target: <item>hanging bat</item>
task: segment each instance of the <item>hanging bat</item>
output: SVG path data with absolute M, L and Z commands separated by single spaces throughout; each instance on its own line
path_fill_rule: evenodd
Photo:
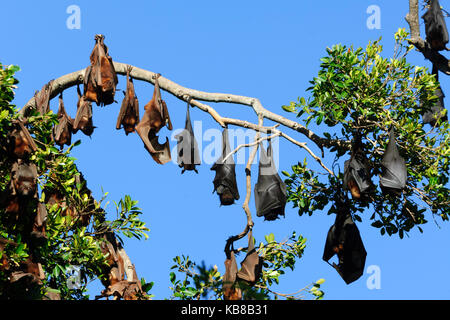
M 85 97 L 81 95 L 79 87 L 77 85 L 77 90 L 79 99 L 77 105 L 77 110 L 75 119 L 73 123 L 73 134 L 80 130 L 87 136 L 91 136 L 95 128 L 93 125 L 92 117 L 93 115 L 91 102 L 87 101 Z
M 112 59 L 109 55 L 107 46 L 104 43 L 104 35 L 96 34 L 95 39 L 96 43 L 90 57 L 90 66 L 86 69 L 83 83 L 84 85 L 84 95 L 87 100 L 101 106 L 110 104 L 114 102 L 114 98 L 116 87 L 118 80 L 114 67 Z
M 258 180 L 255 186 L 255 204 L 258 217 L 264 216 L 264 220 L 268 220 L 271 221 L 277 219 L 280 214 L 284 216 L 284 212 L 287 199 L 287 193 L 286 186 L 279 176 L 273 162 L 271 142 L 269 138 L 269 145 L 266 152 L 261 142 L 260 145 L 260 156 Z
M 222 284 L 222 291 L 224 296 L 224 300 L 241 300 L 242 296 L 241 289 L 235 285 L 238 270 L 234 252 L 234 250 L 232 247 L 233 243 L 229 238 L 225 249 L 226 259 L 224 263 L 225 265 L 225 273 L 223 277 Z
M 48 214 L 45 203 L 38 202 L 37 209 L 36 217 L 35 217 L 32 229 L 31 236 L 32 240 L 37 244 L 42 244 L 47 239 L 46 234 L 46 221 Z
M 150 102 L 146 104 L 144 108 L 145 110 L 143 117 L 135 129 L 143 142 L 146 149 L 157 163 L 164 164 L 171 160 L 170 147 L 167 136 L 165 144 L 160 144 L 158 141 L 158 136 L 156 135 L 162 127 L 167 126 L 168 130 L 172 130 L 172 125 L 166 104 L 164 100 L 162 100 L 158 80 L 160 73 L 155 78 L 155 84 L 153 96 Z
M 53 131 L 55 143 L 62 149 L 64 145 L 70 146 L 71 142 L 71 138 L 73 127 L 73 119 L 67 115 L 62 97 L 62 92 L 59 98 L 59 107 L 57 115 L 58 117 L 58 124 L 54 126 L 54 133 Z
M 50 82 L 44 85 L 40 91 L 35 93 L 34 98 L 35 96 L 35 103 L 37 112 L 43 114 L 49 112 L 50 108 L 49 101 L 50 103 L 50 95 L 52 87 L 53 81 L 55 80 L 51 80 Z
M 447 28 L 440 4 L 438 0 L 431 0 L 430 5 L 428 10 L 422 17 L 425 24 L 426 40 L 430 45 L 433 50 L 440 51 L 446 49 L 446 45 L 449 41 L 449 37 Z
M 37 190 L 37 185 L 36 181 L 38 175 L 36 165 L 33 163 L 29 163 L 19 160 L 13 164 L 11 175 L 11 181 L 13 188 L 13 195 L 17 195 L 20 197 L 33 197 Z
M 364 271 L 365 262 L 367 254 L 358 229 L 352 219 L 347 199 L 342 196 L 335 202 L 337 212 L 335 222 L 331 227 L 328 232 L 323 255 L 323 260 L 328 262 L 337 253 L 339 263 L 332 265 L 347 284 L 349 284 L 360 278 Z
M 360 137 L 357 137 L 353 145 L 351 158 L 344 163 L 344 175 L 343 179 L 344 185 L 344 189 L 350 190 L 351 194 L 354 199 L 360 199 L 363 194 L 371 187 L 371 183 L 368 165 L 365 157 L 362 151 Z
M 447 116 L 446 111 L 444 104 L 444 98 L 445 96 L 440 86 L 433 93 L 439 98 L 436 102 L 431 108 L 431 109 L 423 114 L 422 119 L 424 124 L 429 124 L 434 127 L 439 119 L 445 121 L 449 121 Z M 434 65 L 431 73 L 435 75 L 437 82 L 439 79 L 438 68 Z
M 183 169 L 181 173 L 183 174 L 186 170 L 192 170 L 198 173 L 197 169 L 195 167 L 196 165 L 200 165 L 201 163 L 197 141 L 196 141 L 192 127 L 189 110 L 189 101 L 187 107 L 186 117 L 185 128 L 181 133 L 175 136 L 175 139 L 178 141 L 177 148 L 178 157 L 177 160 L 179 167 Z
M 380 184 L 383 191 L 393 193 L 400 196 L 402 191 L 405 187 L 407 179 L 407 170 L 404 158 L 400 156 L 395 140 L 395 133 L 393 128 L 391 128 L 389 136 L 389 142 L 386 149 L 385 153 L 381 162 L 383 169 L 382 175 L 380 177 Z
M 237 274 L 237 278 L 246 281 L 250 285 L 255 284 L 258 280 L 261 274 L 262 270 L 263 259 L 259 256 L 255 249 L 251 228 L 248 234 L 248 249 L 247 254 L 241 264 L 241 268 Z
M 135 132 L 135 127 L 139 122 L 140 117 L 139 114 L 139 103 L 137 98 L 135 94 L 134 85 L 132 79 L 130 75 L 131 67 L 127 67 L 127 86 L 124 99 L 123 99 L 116 125 L 116 129 L 119 130 L 122 125 L 127 136 L 130 132 Z
M 216 171 L 215 177 L 213 181 L 214 186 L 214 190 L 219 196 L 221 205 L 232 205 L 235 200 L 239 200 L 240 197 L 236 181 L 235 164 L 232 156 L 228 157 L 224 163 L 223 159 L 231 152 L 229 144 L 228 134 L 228 130 L 229 129 L 225 128 L 222 133 L 222 154 L 220 158 L 215 162 L 211 169 Z
M 27 157 L 33 152 L 37 150 L 37 147 L 27 128 L 24 126 L 23 122 L 19 120 L 15 120 L 13 123 L 13 129 L 8 135 L 8 139 L 9 151 L 10 155 L 22 159 Z

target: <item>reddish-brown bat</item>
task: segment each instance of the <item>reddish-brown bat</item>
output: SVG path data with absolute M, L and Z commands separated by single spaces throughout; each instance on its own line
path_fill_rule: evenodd
M 140 122 L 136 127 L 136 130 L 143 142 L 146 149 L 157 163 L 164 164 L 171 160 L 170 147 L 167 136 L 164 144 L 159 143 L 157 134 L 162 127 L 167 126 L 168 130 L 172 130 L 172 125 L 166 104 L 164 100 L 162 100 L 160 90 L 158 79 L 160 75 L 159 73 L 155 78 L 155 84 L 153 96 L 150 102 L 144 107 L 145 112 Z
M 73 126 L 73 119 L 69 116 L 68 116 L 64 107 L 64 103 L 62 97 L 62 93 L 59 97 L 59 107 L 57 115 L 58 117 L 58 124 L 54 128 L 54 137 L 55 143 L 61 147 L 61 150 L 65 144 L 70 146 L 71 142 L 71 138 Z
M 80 130 L 87 136 L 91 136 L 95 128 L 93 125 L 92 117 L 93 115 L 91 102 L 86 100 L 85 96 L 82 96 L 78 86 L 77 88 L 79 99 L 77 105 L 77 111 L 75 119 L 73 123 L 73 134 Z
M 44 85 L 40 91 L 35 93 L 35 99 L 36 109 L 39 113 L 43 114 L 49 112 L 50 108 L 49 103 L 50 99 L 50 95 L 53 81 L 52 79 L 50 82 Z
M 96 34 L 95 39 L 96 43 L 90 57 L 90 65 L 86 70 L 84 78 L 84 95 L 88 101 L 94 102 L 98 105 L 108 105 L 114 102 L 114 98 L 116 87 L 118 80 L 114 67 L 112 59 L 109 55 L 107 46 L 104 43 L 104 35 Z
M 13 130 L 9 133 L 8 138 L 8 142 L 9 146 L 10 154 L 18 158 L 24 158 L 28 156 L 33 152 L 37 150 L 37 147 L 27 128 L 24 126 L 23 122 L 19 120 L 15 120 Z
M 139 122 L 140 117 L 139 114 L 139 103 L 135 93 L 134 86 L 132 79 L 130 75 L 131 68 L 129 67 L 127 70 L 127 86 L 124 99 L 123 99 L 116 125 L 116 129 L 120 130 L 121 126 L 122 126 L 127 136 L 130 133 L 135 131 L 135 127 Z

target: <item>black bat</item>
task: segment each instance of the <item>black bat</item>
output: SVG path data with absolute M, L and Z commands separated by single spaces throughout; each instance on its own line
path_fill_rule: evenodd
M 444 98 L 445 96 L 440 86 L 433 92 L 438 98 L 435 104 L 427 111 L 423 114 L 422 119 L 424 124 L 429 124 L 432 126 L 436 126 L 437 121 L 440 119 L 444 121 L 448 121 L 448 119 L 445 108 L 444 103 Z M 438 68 L 433 64 L 432 74 L 436 75 L 436 80 L 439 81 Z
M 95 39 L 96 43 L 90 55 L 90 66 L 86 68 L 84 79 L 84 95 L 88 101 L 94 102 L 98 105 L 108 105 L 114 102 L 114 98 L 116 87 L 118 80 L 112 59 L 109 55 L 107 46 L 104 43 L 104 35 L 96 34 Z
M 77 110 L 75 119 L 73 123 L 73 134 L 80 130 L 87 136 L 91 136 L 95 128 L 93 125 L 92 116 L 93 118 L 92 105 L 89 101 L 83 95 L 82 97 L 81 93 L 78 86 L 77 90 L 79 98 L 77 105 Z
M 175 138 L 178 142 L 177 147 L 177 151 L 178 155 L 177 162 L 182 169 L 183 167 L 182 174 L 186 170 L 192 170 L 198 173 L 198 172 L 195 166 L 201 164 L 198 145 L 194 135 L 190 118 L 189 105 L 188 101 L 187 108 L 186 116 L 185 129 L 181 133 L 175 136 Z
M 143 117 L 135 129 L 143 142 L 146 149 L 157 163 L 164 164 L 171 160 L 170 147 L 167 136 L 165 144 L 160 144 L 158 140 L 158 136 L 156 135 L 162 127 L 167 126 L 168 130 L 172 130 L 172 125 L 165 100 L 162 100 L 160 90 L 158 78 L 161 76 L 158 73 L 155 78 L 155 84 L 153 96 L 150 102 L 146 104 L 144 108 L 145 110 Z
M 36 165 L 19 159 L 18 161 L 13 164 L 12 168 L 11 177 L 12 177 L 11 181 L 13 188 L 13 195 L 17 195 L 20 197 L 33 197 L 37 190 L 37 184 L 36 180 L 38 175 Z
M 255 186 L 255 204 L 258 217 L 264 216 L 264 219 L 269 221 L 277 219 L 280 214 L 284 216 L 284 212 L 287 199 L 287 193 L 286 186 L 279 176 L 273 161 L 271 142 L 269 138 L 269 145 L 266 152 L 261 142 L 260 145 L 260 152 L 259 173 L 257 182 Z
M 135 131 L 135 127 L 139 122 L 140 117 L 139 112 L 139 103 L 137 97 L 135 93 L 134 86 L 132 79 L 130 75 L 131 67 L 127 68 L 127 86 L 124 99 L 123 99 L 116 125 L 116 129 L 120 129 L 122 125 L 127 136 L 130 133 Z
M 226 160 L 225 158 L 231 151 L 230 149 L 228 135 L 228 130 L 229 129 L 225 128 L 222 133 L 222 154 L 219 158 L 214 164 L 211 168 L 211 170 L 215 170 L 216 174 L 214 180 L 213 179 L 214 188 L 213 192 L 217 192 L 220 199 L 221 205 L 229 205 L 233 204 L 235 200 L 239 200 L 240 197 L 237 185 L 236 179 L 235 168 L 235 164 L 232 156 L 229 156 Z
M 257 282 L 261 274 L 262 270 L 263 260 L 256 251 L 254 243 L 252 233 L 252 229 L 248 233 L 248 249 L 247 254 L 241 264 L 241 268 L 237 274 L 237 278 L 246 281 L 250 286 Z
M 382 190 L 399 195 L 406 184 L 407 178 L 407 170 L 404 158 L 400 155 L 396 144 L 395 137 L 395 133 L 393 128 L 392 128 L 389 135 L 389 142 L 386 149 L 385 153 L 381 162 L 383 169 L 383 171 L 380 177 L 380 183 Z
M 61 147 L 61 150 L 65 144 L 66 145 L 70 146 L 71 142 L 71 138 L 73 126 L 73 119 L 67 115 L 62 97 L 62 93 L 59 97 L 59 107 L 57 115 L 58 117 L 58 124 L 54 126 L 54 133 L 53 131 L 55 143 Z
M 352 151 L 351 158 L 344 163 L 344 174 L 343 179 L 344 185 L 344 189 L 350 190 L 353 198 L 356 199 L 360 199 L 361 197 L 372 185 L 370 177 L 369 169 L 365 155 L 363 153 L 361 145 L 360 137 L 356 137 L 354 143 L 352 147 Z
M 425 24 L 426 40 L 430 45 L 432 49 L 439 51 L 446 49 L 446 45 L 449 41 L 449 37 L 447 28 L 440 4 L 438 0 L 431 0 L 429 9 L 422 17 Z
M 340 196 L 335 203 L 337 210 L 335 222 L 331 227 L 328 232 L 323 255 L 323 260 L 328 262 L 336 253 L 338 257 L 338 266 L 334 263 L 332 265 L 347 284 L 349 284 L 360 278 L 364 271 L 365 262 L 367 254 L 358 229 L 352 219 L 347 199 L 342 196 Z

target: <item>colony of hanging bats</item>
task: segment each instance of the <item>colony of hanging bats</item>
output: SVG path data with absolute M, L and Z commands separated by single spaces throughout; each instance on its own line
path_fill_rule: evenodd
M 356 131 L 352 145 L 350 159 L 344 162 L 343 189 L 334 200 L 336 218 L 327 235 L 322 259 L 328 262 L 336 254 L 339 262 L 331 264 L 347 284 L 359 279 L 363 273 L 367 254 L 358 229 L 352 218 L 346 192 L 356 201 L 366 201 L 373 184 L 361 137 Z M 53 127 L 52 137 L 57 146 L 71 145 L 71 136 L 80 130 L 89 137 L 94 132 L 92 103 L 103 106 L 113 103 L 118 79 L 102 35 L 96 35 L 94 48 L 90 56 L 90 64 L 86 70 L 83 85 L 83 93 L 77 85 L 78 99 L 75 118 L 71 118 L 65 110 L 62 92 L 59 97 L 58 124 Z M 30 160 L 30 156 L 37 148 L 22 120 L 16 120 L 9 135 L 8 149 L 10 153 L 16 160 L 11 171 L 11 183 L 5 206 L 7 213 L 17 221 L 31 198 L 36 204 L 34 218 L 27 222 L 29 237 L 36 246 L 45 236 L 45 222 L 47 215 L 45 203 L 38 202 L 37 177 L 37 168 Z M 126 75 L 126 89 L 117 120 L 116 129 L 123 129 L 126 135 L 136 132 L 154 161 L 163 165 L 171 160 L 168 137 L 162 145 L 158 141 L 158 132 L 164 127 L 173 130 L 167 106 L 161 95 L 159 84 L 159 74 L 155 74 L 153 98 L 144 106 L 144 115 L 140 117 L 138 100 L 131 75 L 131 67 L 128 67 Z M 257 216 L 271 222 L 284 215 L 287 198 L 286 186 L 280 177 L 273 161 L 271 142 L 269 138 L 267 150 L 259 143 L 260 155 L 258 177 L 254 190 Z M 255 249 L 251 227 L 248 233 L 247 254 L 238 270 L 233 243 L 236 237 L 229 237 L 225 247 L 225 263 L 226 271 L 223 278 L 223 293 L 226 300 L 242 299 L 241 283 L 252 286 L 258 281 L 262 271 L 263 260 Z M 221 206 L 233 205 L 240 197 L 236 181 L 235 164 L 231 153 L 227 127 L 222 131 L 222 153 L 211 168 L 215 173 L 213 185 Z M 388 133 L 388 142 L 381 163 L 380 187 L 383 193 L 399 197 L 407 182 L 407 170 L 404 158 L 399 154 L 394 127 Z M 183 131 L 175 137 L 177 141 L 177 162 L 182 171 L 197 171 L 196 166 L 201 164 L 198 146 L 192 127 L 188 101 L 187 105 L 185 127 Z M 427 11 L 422 17 L 425 23 L 426 41 L 431 49 L 437 51 L 445 50 L 449 39 L 444 17 L 438 0 L 431 0 Z M 110 255 L 109 279 L 105 280 L 106 293 L 117 287 L 125 293 L 127 286 L 124 281 L 123 262 L 118 254 L 121 244 L 105 235 L 105 246 L 101 249 Z M 42 266 L 37 258 L 32 255 L 12 276 L 13 281 L 35 284 L 43 280 Z M 439 101 L 423 114 L 423 123 L 435 126 L 438 121 L 447 121 L 443 100 L 444 94 L 439 86 L 435 93 Z M 67 208 L 64 197 L 53 190 L 44 190 L 46 194 L 46 203 L 50 205 L 57 204 L 65 209 L 64 214 L 78 218 L 86 226 L 91 218 L 78 213 L 72 208 Z M 53 80 L 35 94 L 36 112 L 45 113 L 50 111 L 49 102 Z M 433 73 L 438 81 L 438 68 L 433 64 Z M 140 288 L 136 288 L 124 298 L 136 298 L 132 293 Z M 86 183 L 82 177 L 78 177 L 80 182 Z M 0 242 L 0 250 L 6 243 Z

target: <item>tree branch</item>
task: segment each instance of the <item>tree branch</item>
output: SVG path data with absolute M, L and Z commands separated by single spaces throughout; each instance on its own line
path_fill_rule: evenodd
M 329 148 L 333 146 L 340 147 L 350 148 L 350 141 L 337 140 L 329 140 L 319 136 L 304 126 L 296 122 L 269 111 L 263 107 L 259 100 L 255 98 L 223 93 L 209 93 L 184 87 L 162 76 L 158 78 L 160 88 L 165 91 L 184 101 L 190 100 L 191 105 L 195 106 L 204 111 L 209 113 L 213 118 L 217 122 L 223 127 L 230 124 L 246 128 L 250 128 L 256 131 L 267 132 L 267 129 L 264 129 L 260 126 L 241 120 L 221 117 L 218 112 L 211 107 L 199 101 L 205 101 L 219 103 L 221 102 L 245 105 L 251 107 L 258 116 L 271 120 L 296 131 L 306 136 L 318 146 L 323 154 L 323 148 Z M 54 80 L 51 87 L 50 100 L 66 89 L 82 83 L 85 75 L 85 68 L 78 71 L 62 76 Z M 153 77 L 156 73 L 133 66 L 130 75 L 133 79 L 144 81 L 153 84 L 155 81 Z M 35 107 L 35 99 L 33 96 L 20 111 L 20 116 L 26 116 L 29 110 Z M 118 62 L 114 62 L 114 67 L 117 74 L 125 75 L 129 65 Z

